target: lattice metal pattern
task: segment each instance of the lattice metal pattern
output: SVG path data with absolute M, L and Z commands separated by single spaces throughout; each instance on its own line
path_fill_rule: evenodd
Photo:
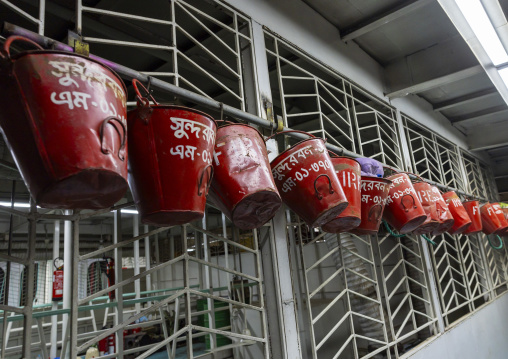
M 383 284 L 383 296 L 385 301 L 391 329 L 391 336 L 396 357 L 404 354 L 407 348 L 411 348 L 437 333 L 436 318 L 430 296 L 422 245 L 418 237 L 407 236 L 398 238 L 385 234 L 378 234 L 377 239 L 373 238 L 374 248 L 378 253 L 380 264 L 380 279 Z
M 371 243 L 368 239 L 345 233 L 338 235 L 323 233 L 308 227 L 293 216 L 294 222 L 289 224 L 290 240 L 297 240 L 300 260 L 299 268 L 302 272 L 304 283 L 303 291 L 306 305 L 298 306 L 307 312 L 307 322 L 299 324 L 303 328 L 308 328 L 310 335 L 302 339 L 309 340 L 313 359 L 334 358 L 358 358 L 385 357 L 389 356 L 386 318 L 382 305 Z
M 327 139 L 330 143 L 365 156 L 371 157 L 389 165 L 399 167 L 401 163 L 401 152 L 394 109 L 350 82 L 335 71 L 322 64 L 286 41 L 266 31 L 265 39 L 275 113 L 283 118 L 285 126 L 310 132 L 317 136 Z
M 434 135 L 435 140 L 440 159 L 441 169 L 442 183 L 447 186 L 464 191 L 468 191 L 467 185 L 464 182 L 460 164 L 460 159 L 457 146 L 438 136 Z
M 46 0 L 38 0 L 35 4 L 28 2 L 24 2 L 9 0 L 0 0 L 0 10 L 4 16 L 6 11 L 9 15 L 10 21 L 14 21 L 21 26 L 25 27 L 30 30 L 39 33 L 40 35 L 44 35 L 45 25 L 45 10 Z
M 494 296 L 500 295 L 501 294 L 508 290 L 508 252 L 505 245 L 501 250 L 494 249 L 489 243 L 487 236 L 482 233 L 478 235 L 479 241 L 483 246 L 491 280 L 491 284 Z M 498 245 L 496 239 L 491 239 L 494 241 L 494 245 Z M 506 240 L 502 241 L 506 244 Z
M 485 187 L 486 196 L 489 201 L 494 202 L 499 201 L 499 195 L 494 177 L 494 175 L 490 166 L 488 166 L 482 162 L 478 162 L 481 169 L 482 180 Z
M 488 301 L 488 283 L 486 279 L 486 275 L 485 267 L 480 250 L 479 243 L 465 236 L 451 235 L 447 233 L 442 235 L 433 237 L 433 241 L 437 243 L 436 247 L 431 246 L 432 261 L 440 297 L 442 314 L 447 327 L 457 320 L 467 314 L 473 311 L 480 305 Z
M 82 27 L 84 41 L 89 42 L 93 53 L 200 94 L 246 111 L 246 92 L 253 89 L 244 89 L 244 70 L 250 73 L 251 63 L 244 61 L 252 56 L 250 20 L 223 4 L 193 0 L 182 1 L 178 0 L 158 1 L 150 7 L 141 2 L 121 0 L 111 5 L 83 6 L 80 12 L 83 18 Z M 155 96 L 160 99 L 174 100 L 161 93 Z M 110 51 L 113 46 L 115 51 Z
M 477 197 L 483 198 L 487 198 L 487 191 L 486 187 L 483 182 L 482 177 L 481 168 L 478 160 L 472 156 L 463 151 L 462 152 L 462 157 L 468 181 L 468 192 Z
M 433 133 L 425 128 L 417 124 L 407 116 L 401 113 L 401 115 L 408 143 L 413 170 L 416 173 L 425 178 L 436 182 L 443 183 L 443 173 L 440 160 L 440 153 Z

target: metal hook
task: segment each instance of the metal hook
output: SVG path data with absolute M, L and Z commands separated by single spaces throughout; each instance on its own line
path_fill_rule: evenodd
M 412 198 L 413 202 L 413 209 L 416 209 L 417 207 L 416 202 L 414 198 L 411 194 L 404 194 L 401 199 L 401 204 L 403 207 L 405 211 L 405 212 L 409 212 L 409 208 L 407 208 L 404 204 L 404 197 L 409 196 Z
M 323 176 L 327 178 L 329 183 L 329 193 L 332 194 L 334 193 L 330 177 L 326 174 L 319 174 L 321 175 L 317 176 L 314 182 L 314 186 L 315 192 L 319 200 L 321 200 L 323 197 L 319 192 L 316 186 L 318 178 L 323 177 Z

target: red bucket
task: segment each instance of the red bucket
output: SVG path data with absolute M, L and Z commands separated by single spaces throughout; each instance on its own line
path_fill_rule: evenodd
M 414 188 L 416 192 L 424 210 L 427 216 L 427 218 L 424 223 L 413 232 L 414 234 L 418 235 L 431 233 L 439 228 L 442 224 L 437 210 L 436 202 L 437 198 L 432 191 L 432 186 L 428 183 L 422 181 L 413 183 Z
M 386 179 L 374 177 L 362 176 L 361 179 L 361 224 L 352 231 L 353 233 L 361 235 L 373 235 L 377 234 L 380 225 L 389 191 L 392 182 Z
M 481 216 L 483 229 L 482 230 L 485 234 L 489 235 L 498 231 L 503 228 L 503 227 L 498 217 L 495 212 L 495 210 L 491 204 L 488 202 L 483 205 L 480 209 Z
M 436 208 L 440 221 L 440 225 L 437 229 L 432 232 L 432 235 L 439 235 L 449 230 L 453 225 L 455 221 L 447 205 L 445 200 L 444 200 L 440 191 L 436 186 L 432 186 L 432 193 L 434 196 L 436 203 Z
M 443 197 L 447 204 L 450 211 L 453 216 L 455 222 L 451 228 L 447 232 L 452 235 L 461 233 L 467 230 L 472 223 L 470 218 L 460 199 L 454 191 L 450 191 L 443 194 Z
M 272 173 L 284 203 L 307 223 L 310 227 L 319 227 L 339 215 L 348 205 L 347 200 L 330 160 L 324 141 L 304 132 L 303 133 L 312 137 L 302 141 L 278 155 L 271 163 Z M 300 132 L 302 131 L 284 131 L 276 134 L 291 132 Z
M 44 50 L 30 40 L 14 35 L 6 41 L 0 57 L 0 122 L 4 135 L 31 195 L 39 206 L 48 208 L 95 209 L 110 207 L 123 197 L 128 187 L 127 180 L 126 123 L 126 89 L 121 79 L 110 69 L 94 60 L 72 53 Z M 9 50 L 11 43 L 17 40 L 31 43 L 42 51 L 29 51 L 11 57 Z
M 346 197 L 349 204 L 345 210 L 341 214 L 331 221 L 323 225 L 322 229 L 326 232 L 335 233 L 346 232 L 358 227 L 361 222 L 361 192 L 360 188 L 361 170 L 359 162 L 354 159 L 346 157 L 331 157 L 332 166 L 333 165 Z
M 463 203 L 463 205 L 467 212 L 469 217 L 472 222 L 468 229 L 462 234 L 470 235 L 478 233 L 482 231 L 482 223 L 480 209 L 479 205 L 479 201 L 471 200 Z
M 414 188 L 408 175 L 404 173 L 398 173 L 386 178 L 392 181 L 386 204 L 386 209 L 384 215 L 385 220 L 400 233 L 404 234 L 412 232 L 427 220 L 427 216 L 418 198 Z
M 202 112 L 185 107 L 169 105 L 159 105 L 152 99 L 155 105 L 150 105 L 149 100 L 140 95 L 137 86 L 144 87 L 135 79 L 133 85 L 138 97 L 138 108 L 128 112 L 129 132 L 128 130 L 131 175 L 130 182 L 131 190 L 143 223 L 164 226 L 181 224 L 200 219 L 204 213 L 206 198 L 213 174 L 212 164 L 216 130 L 216 124 L 212 117 Z
M 499 203 L 492 203 L 492 206 L 494 210 L 496 215 L 500 221 L 501 227 L 499 230 L 497 230 L 495 234 L 502 234 L 506 231 L 508 230 L 508 222 L 501 207 L 500 207 Z
M 266 146 L 262 135 L 255 128 L 242 124 L 231 124 L 218 128 L 213 165 L 214 169 L 214 175 L 209 196 L 213 203 L 238 227 L 242 229 L 253 229 L 261 226 L 273 217 L 282 203 L 273 178 L 271 172 Z

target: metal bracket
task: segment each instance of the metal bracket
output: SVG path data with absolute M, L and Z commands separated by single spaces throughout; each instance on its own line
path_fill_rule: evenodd
M 69 30 L 68 33 L 68 45 L 72 47 L 73 47 L 75 53 L 81 55 L 89 57 L 89 44 L 82 41 L 82 36 L 81 36 L 74 32 Z

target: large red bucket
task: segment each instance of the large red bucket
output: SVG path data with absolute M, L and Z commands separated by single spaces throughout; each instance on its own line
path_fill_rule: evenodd
M 341 214 L 331 221 L 322 226 L 322 229 L 326 232 L 335 233 L 346 232 L 358 227 L 361 222 L 361 191 L 360 187 L 361 173 L 361 168 L 359 162 L 354 159 L 346 157 L 331 157 L 331 161 L 345 194 L 346 198 L 349 203 L 347 207 Z
M 148 99 L 141 96 L 137 87 L 145 88 L 135 79 L 133 84 L 138 97 L 138 108 L 128 112 L 130 165 L 131 174 L 129 183 L 142 223 L 164 226 L 181 224 L 201 219 L 204 213 L 206 198 L 213 174 L 212 164 L 216 130 L 216 124 L 212 117 L 202 112 L 185 107 L 169 105 L 158 105 L 152 97 L 154 105 L 150 105 Z
M 331 162 L 323 140 L 303 132 L 313 138 L 302 141 L 281 153 L 271 163 L 272 173 L 279 192 L 285 204 L 305 221 L 310 227 L 320 227 L 337 216 L 347 207 L 348 203 Z M 278 132 L 285 133 L 290 131 Z
M 424 223 L 417 228 L 413 233 L 417 235 L 432 233 L 432 232 L 437 230 L 441 225 L 439 214 L 437 210 L 436 202 L 437 198 L 434 195 L 432 191 L 432 186 L 428 183 L 422 181 L 413 183 L 414 188 L 416 192 L 424 210 L 427 216 L 427 218 Z
M 503 234 L 507 229 L 508 231 L 508 222 L 501 207 L 500 207 L 499 203 L 492 203 L 492 206 L 498 219 L 499 219 L 501 227 L 500 229 L 496 231 L 496 234 Z
M 110 207 L 123 197 L 128 187 L 127 180 L 126 126 L 126 89 L 121 79 L 110 69 L 92 59 L 71 53 L 42 50 L 37 44 L 21 37 L 13 36 L 6 41 L 0 59 L 0 124 L 8 144 L 30 193 L 39 206 L 48 208 L 95 209 Z M 11 57 L 9 47 L 14 40 L 29 42 L 42 51 L 29 51 Z
M 392 181 L 386 203 L 386 208 L 384 212 L 384 218 L 389 224 L 402 234 L 413 232 L 417 228 L 426 221 L 427 216 L 419 200 L 414 188 L 408 175 L 404 173 L 398 173 L 386 178 Z
M 449 230 L 453 225 L 455 221 L 439 189 L 435 186 L 431 186 L 432 188 L 432 193 L 434 196 L 436 203 L 436 208 L 440 221 L 440 225 L 437 229 L 432 232 L 432 235 L 439 235 Z
M 478 233 L 482 231 L 482 225 L 480 209 L 479 205 L 479 201 L 471 200 L 462 203 L 468 214 L 468 215 L 472 222 L 468 229 L 462 234 L 470 235 Z
M 498 217 L 495 212 L 495 210 L 491 204 L 488 202 L 481 206 L 480 210 L 482 221 L 482 226 L 483 226 L 482 230 L 485 234 L 489 235 L 498 231 L 503 228 L 503 227 Z
M 373 235 L 377 234 L 380 225 L 389 191 L 392 181 L 382 178 L 363 176 L 361 178 L 361 222 L 359 226 L 352 230 L 353 233 L 361 235 Z
M 267 151 L 263 137 L 256 129 L 247 125 L 239 124 L 231 124 L 218 128 L 213 165 L 214 169 L 214 175 L 209 196 L 213 203 L 238 227 L 242 229 L 253 229 L 261 226 L 273 217 L 282 203 L 273 178 L 271 172 Z
M 458 195 L 454 191 L 450 191 L 443 194 L 443 197 L 447 204 L 450 211 L 453 216 L 454 220 L 454 224 L 447 232 L 450 234 L 458 234 L 462 233 L 468 229 L 472 222 Z

